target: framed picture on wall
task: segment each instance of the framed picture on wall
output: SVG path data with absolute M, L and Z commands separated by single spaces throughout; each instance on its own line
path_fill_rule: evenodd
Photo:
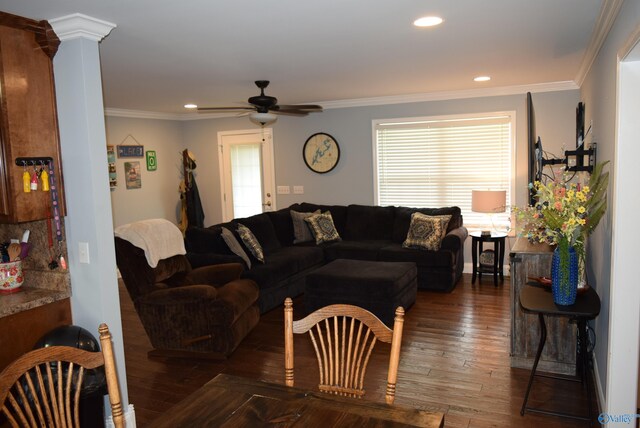
M 139 160 L 134 162 L 124 162 L 126 187 L 128 189 L 141 189 L 141 175 L 140 164 Z

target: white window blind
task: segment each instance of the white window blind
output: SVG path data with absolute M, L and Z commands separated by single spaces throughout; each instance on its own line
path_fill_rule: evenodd
M 416 207 L 431 207 L 460 206 L 464 219 L 464 225 L 471 229 L 492 228 L 503 231 L 509 226 L 509 213 L 487 215 L 470 211 L 472 190 L 507 190 L 506 204 L 510 205 L 512 191 L 513 139 L 513 113 L 496 113 L 474 117 L 465 116 L 457 117 L 409 119 L 405 120 L 381 121 L 374 123 L 375 137 L 377 203 L 382 206 L 393 205 Z

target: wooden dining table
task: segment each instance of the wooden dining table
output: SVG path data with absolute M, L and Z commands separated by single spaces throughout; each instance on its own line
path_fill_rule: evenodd
M 406 407 L 309 391 L 226 374 L 220 374 L 165 413 L 151 424 L 154 428 L 169 427 L 186 427 L 190 428 L 205 427 L 258 427 L 262 426 L 291 427 L 444 427 L 444 414 Z

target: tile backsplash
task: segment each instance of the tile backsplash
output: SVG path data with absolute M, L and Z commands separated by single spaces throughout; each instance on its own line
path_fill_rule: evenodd
M 64 270 L 59 266 L 53 270 L 48 268 L 53 256 L 59 262 L 60 254 L 68 261 L 67 249 L 65 236 L 64 221 L 61 222 L 63 240 L 58 244 L 55 235 L 55 226 L 52 225 L 53 237 L 53 247 L 49 247 L 49 220 L 43 220 L 16 224 L 0 224 L 0 243 L 8 242 L 12 239 L 21 239 L 25 230 L 30 230 L 29 242 L 30 246 L 29 256 L 23 262 L 23 268 L 25 279 L 24 287 L 33 287 L 61 291 L 71 289 L 69 270 Z

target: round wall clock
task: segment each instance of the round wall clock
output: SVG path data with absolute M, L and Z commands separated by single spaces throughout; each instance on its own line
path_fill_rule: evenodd
M 310 136 L 306 141 L 303 150 L 303 159 L 308 168 L 317 173 L 326 173 L 334 169 L 338 162 L 340 157 L 340 149 L 338 143 L 331 135 L 324 133 L 317 133 Z

